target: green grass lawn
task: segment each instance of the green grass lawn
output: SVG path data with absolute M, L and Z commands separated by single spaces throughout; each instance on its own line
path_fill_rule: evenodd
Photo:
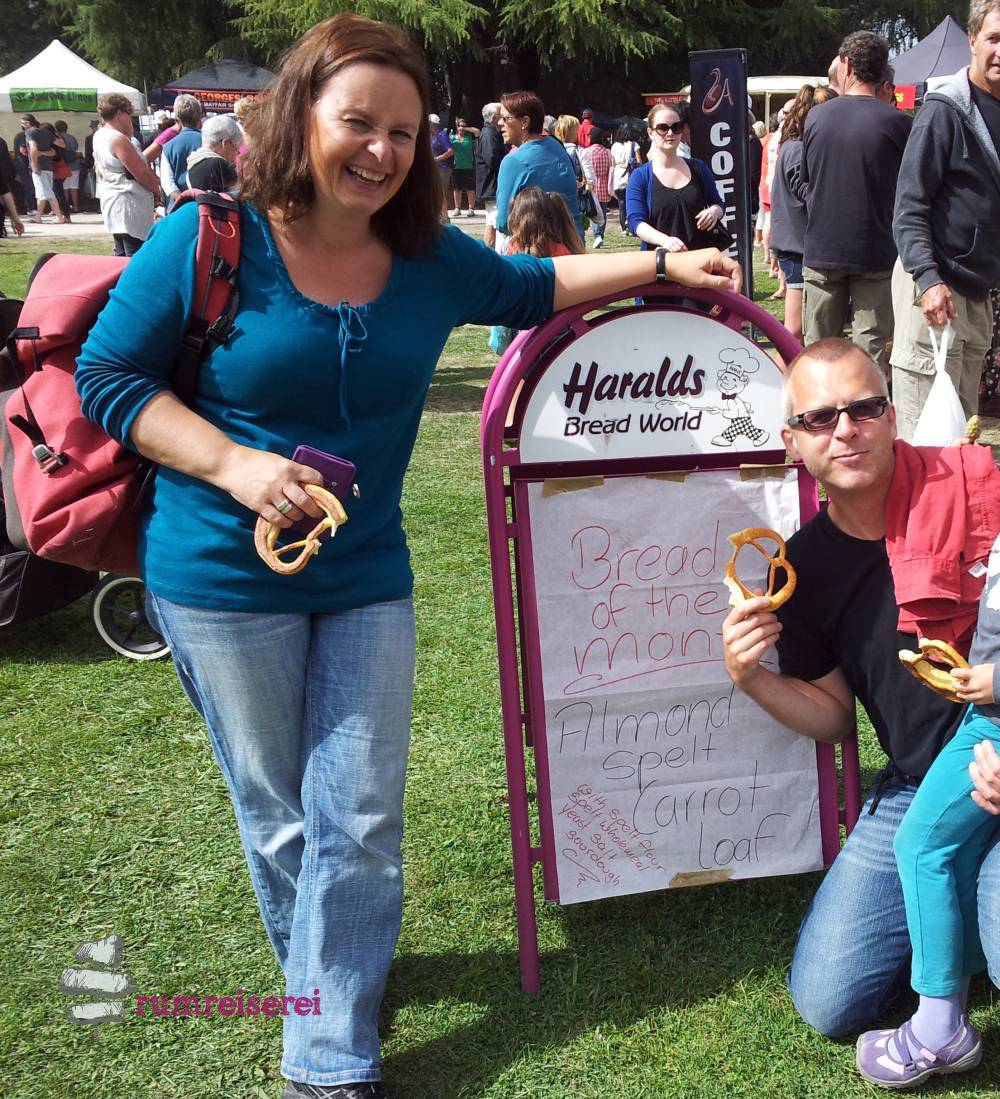
M 478 442 L 479 406 L 494 362 L 484 330 L 470 327 L 454 332 L 438 370 L 405 489 L 404 504 L 417 577 L 418 659 L 405 845 L 408 897 L 401 940 L 384 1005 L 385 1076 L 397 1099 L 666 1097 L 849 1097 L 875 1094 L 854 1073 L 852 1044 L 822 1039 L 797 1019 L 782 982 L 797 928 L 820 876 L 775 878 L 539 910 L 543 993 L 534 999 L 520 993 L 491 596 Z M 282 1032 L 276 1019 L 137 1018 L 102 1030 L 100 1040 L 66 1021 L 57 981 L 79 942 L 116 930 L 124 941 L 124 963 L 140 993 L 227 994 L 236 988 L 281 995 L 281 977 L 260 923 L 222 778 L 214 765 L 201 724 L 182 695 L 169 662 L 138 664 L 115 658 L 96 636 L 84 601 L 45 619 L 0 631 L 0 1091 L 1 1099 L 275 1099 Z M 984 1068 L 926 1089 L 933 1096 L 992 1096 L 1000 1084 L 1000 1012 L 994 988 L 982 979 L 973 988 L 973 1021 L 987 1031 Z M 0 290 L 20 294 L 37 250 L 9 239 L 0 246 Z M 876 769 L 881 755 L 866 731 L 861 752 L 865 771 Z M 830 957 L 830 982 L 837 982 L 837 958 Z M 775 288 L 764 278 L 759 296 Z

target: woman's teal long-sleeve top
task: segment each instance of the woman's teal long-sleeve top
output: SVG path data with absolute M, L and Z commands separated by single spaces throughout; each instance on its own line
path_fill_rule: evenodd
M 435 365 L 454 326 L 470 323 L 533 327 L 548 316 L 553 306 L 554 274 L 551 262 L 524 255 L 503 258 L 454 227 L 442 230 L 431 252 L 419 258 L 394 257 L 387 286 L 375 300 L 361 307 L 323 305 L 305 297 L 293 285 L 264 217 L 250 205 L 243 205 L 239 297 L 234 333 L 201 364 L 193 409 L 239 444 L 288 456 L 302 443 L 355 462 L 361 497 L 346 501 L 349 520 L 300 574 L 276 575 L 259 559 L 252 544 L 256 514 L 207 482 L 161 466 L 141 523 L 140 554 L 145 582 L 152 592 L 180 604 L 255 612 L 333 612 L 407 596 L 413 585 L 401 513 L 402 484 Z M 135 416 L 154 395 L 170 388 L 179 345 L 192 304 L 197 210 L 192 203 L 157 224 L 144 246 L 128 264 L 82 349 L 75 376 L 84 414 L 126 445 Z
M 571 159 L 562 144 L 553 137 L 543 137 L 523 144 L 502 159 L 498 172 L 496 211 L 496 228 L 500 233 L 509 234 L 508 217 L 511 203 L 520 191 L 530 186 L 540 187 L 543 191 L 560 193 L 576 225 L 582 241 L 585 236 L 585 227 L 579 207 L 579 195 L 577 178 Z

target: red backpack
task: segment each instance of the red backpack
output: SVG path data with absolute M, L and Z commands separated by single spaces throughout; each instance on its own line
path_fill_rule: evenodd
M 73 376 L 80 348 L 126 264 L 123 258 L 64 254 L 43 257 L 35 267 L 17 324 L 0 356 L 0 444 L 7 533 L 11 543 L 45 558 L 91 570 L 133 575 L 138 573 L 138 519 L 145 486 L 156 471 L 153 463 L 118 443 L 82 414 Z M 240 252 L 240 218 L 237 203 L 227 195 L 191 191 L 182 196 L 199 204 L 194 305 L 183 339 L 172 386 L 177 396 L 190 405 L 193 399 L 198 370 L 203 359 L 229 336 L 238 304 L 236 283 Z

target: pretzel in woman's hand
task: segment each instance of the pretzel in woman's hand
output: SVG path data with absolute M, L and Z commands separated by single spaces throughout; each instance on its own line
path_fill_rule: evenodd
M 955 703 L 964 701 L 956 694 L 957 683 L 950 674 L 950 669 L 959 668 L 969 668 L 969 664 L 953 647 L 942 641 L 925 638 L 919 641 L 919 652 L 904 650 L 899 651 L 898 658 L 907 670 L 932 690 Z
M 319 552 L 321 535 L 329 530 L 332 537 L 340 525 L 347 521 L 347 515 L 337 497 L 321 486 L 314 484 L 307 484 L 302 486 L 324 513 L 323 517 L 304 539 L 279 547 L 275 546 L 282 530 L 261 516 L 257 519 L 254 535 L 254 545 L 259 556 L 274 571 L 283 575 L 292 575 L 302 570 L 314 554 Z M 286 562 L 281 560 L 282 555 L 288 554 L 295 550 L 302 551 L 293 560 Z
M 768 580 L 766 594 L 769 598 L 771 612 L 784 604 L 793 595 L 796 584 L 796 573 L 785 557 L 785 542 L 777 532 L 768 528 L 747 528 L 727 537 L 734 548 L 733 555 L 727 565 L 724 583 L 730 592 L 730 605 L 735 606 L 743 599 L 753 598 L 755 593 L 745 586 L 736 575 L 736 563 L 741 549 L 747 545 L 753 546 L 768 562 Z M 778 569 L 783 569 L 786 575 L 786 582 L 778 591 L 773 590 Z M 761 540 L 773 541 L 777 547 L 776 553 L 771 554 L 760 544 Z

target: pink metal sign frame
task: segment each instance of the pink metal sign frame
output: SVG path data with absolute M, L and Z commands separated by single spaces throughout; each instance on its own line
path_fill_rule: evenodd
M 608 477 L 677 471 L 739 468 L 741 458 L 759 464 L 784 462 L 783 448 L 736 454 L 522 463 L 519 447 L 523 415 L 534 387 L 559 352 L 594 327 L 624 313 L 642 311 L 694 312 L 684 301 L 705 302 L 718 323 L 737 330 L 747 322 L 759 329 L 788 363 L 802 348 L 774 317 L 742 296 L 714 291 L 650 285 L 629 292 L 640 295 L 642 302 L 589 316 L 623 300 L 623 294 L 597 299 L 554 315 L 540 327 L 519 335 L 502 358 L 487 387 L 481 429 L 486 504 L 497 637 L 502 717 L 509 801 L 515 900 L 522 989 L 536 995 L 541 987 L 533 864 L 541 864 L 544 899 L 558 903 L 547 752 L 539 741 L 544 736 L 541 665 L 527 496 L 528 485 L 548 478 L 599 474 Z M 829 867 L 840 848 L 840 825 L 850 832 L 860 812 L 861 796 L 856 734 L 841 744 L 842 801 L 839 796 L 836 751 L 833 745 L 816 744 L 823 863 Z M 817 485 L 801 466 L 798 479 L 801 519 L 807 520 L 819 509 Z M 525 752 L 535 752 L 538 843 L 533 842 Z

